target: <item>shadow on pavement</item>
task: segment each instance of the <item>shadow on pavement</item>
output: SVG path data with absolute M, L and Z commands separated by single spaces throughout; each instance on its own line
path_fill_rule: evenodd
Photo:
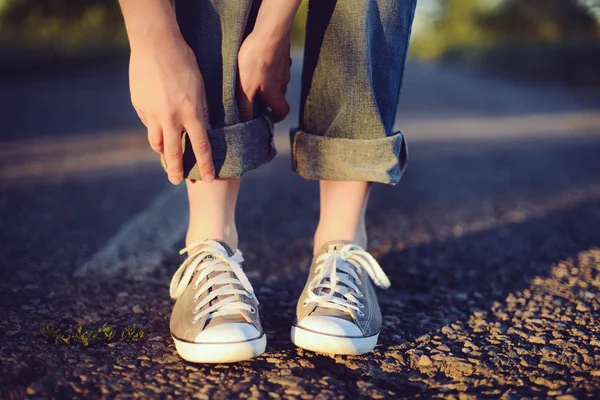
M 477 140 L 417 142 L 411 146 L 412 161 L 399 188 L 376 187 L 369 211 L 370 246 L 391 278 L 393 288 L 379 293 L 385 319 L 379 346 L 373 354 L 356 357 L 331 357 L 304 352 L 290 344 L 289 331 L 295 315 L 296 300 L 304 284 L 310 256 L 310 241 L 318 216 L 318 192 L 316 182 L 305 182 L 291 172 L 286 154 L 244 184 L 238 215 L 246 268 L 257 289 L 264 326 L 269 339 L 267 353 L 256 360 L 233 365 L 201 366 L 184 363 L 175 355 L 168 331 L 168 319 L 172 305 L 168 295 L 168 283 L 181 258 L 175 256 L 149 276 L 136 280 L 123 276 L 71 278 L 73 268 L 52 260 L 44 265 L 42 255 L 56 253 L 55 260 L 74 260 L 81 249 L 75 236 L 91 241 L 101 225 L 109 232 L 118 228 L 115 219 L 100 221 L 102 214 L 114 218 L 113 206 L 126 202 L 132 210 L 160 174 L 149 173 L 144 179 L 140 171 L 128 178 L 96 180 L 85 183 L 66 182 L 60 187 L 13 187 L 0 194 L 3 215 L 0 219 L 20 228 L 7 237 L 4 258 L 7 279 L 2 282 L 4 320 L 19 326 L 20 332 L 39 332 L 40 325 L 80 322 L 101 326 L 105 320 L 120 327 L 139 322 L 148 331 L 147 341 L 134 345 L 117 342 L 114 346 L 84 349 L 47 343 L 35 333 L 25 342 L 18 335 L 5 337 L 1 355 L 7 360 L 0 381 L 12 393 L 24 393 L 24 388 L 37 385 L 36 393 L 53 393 L 65 397 L 97 393 L 104 386 L 109 394 L 147 390 L 151 384 L 161 393 L 171 393 L 177 385 L 191 385 L 188 392 L 202 388 L 211 396 L 222 390 L 231 395 L 249 390 L 245 382 L 261 386 L 261 391 L 279 391 L 299 385 L 315 395 L 324 390 L 351 398 L 365 395 L 364 383 L 406 397 L 435 390 L 414 379 L 421 373 L 412 364 L 407 350 L 424 335 L 434 336 L 447 325 L 467 322 L 475 312 L 485 312 L 510 294 L 524 291 L 536 277 L 547 277 L 553 265 L 600 245 L 600 167 L 598 157 L 600 142 L 594 137 L 545 140 Z M 78 207 L 70 205 L 72 193 L 78 193 Z M 401 363 L 390 362 L 395 357 L 404 359 Z M 103 193 L 116 184 L 118 190 Z M 89 380 L 80 383 L 82 374 Z
M 423 385 L 414 383 L 410 378 L 418 371 L 411 368 L 403 368 L 393 372 L 383 371 L 378 363 L 383 363 L 404 344 L 413 343 L 424 335 L 436 336 L 442 327 L 458 323 L 466 324 L 474 312 L 488 312 L 495 302 L 504 302 L 507 296 L 527 289 L 534 278 L 548 276 L 552 267 L 558 262 L 571 258 L 577 258 L 579 253 L 600 246 L 600 201 L 593 201 L 523 222 L 504 225 L 462 236 L 386 252 L 379 257 L 392 282 L 392 289 L 378 292 L 384 318 L 384 324 L 377 352 L 371 356 L 347 357 L 331 357 L 324 355 L 314 355 L 295 348 L 289 341 L 289 330 L 295 314 L 295 303 L 304 283 L 306 272 L 297 273 L 292 276 L 266 283 L 268 290 L 259 290 L 262 303 L 261 315 L 270 340 L 267 356 L 298 360 L 304 358 L 314 367 L 292 369 L 292 375 L 308 380 L 328 376 L 343 386 L 335 391 L 357 397 L 361 390 L 354 384 L 358 381 L 370 381 L 379 388 L 391 390 L 407 398 L 418 393 L 425 395 Z M 258 360 L 248 365 L 262 375 L 273 368 L 272 364 Z

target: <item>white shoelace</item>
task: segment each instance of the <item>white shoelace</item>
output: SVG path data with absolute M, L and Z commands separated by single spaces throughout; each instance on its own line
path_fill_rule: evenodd
M 348 244 L 335 251 L 324 253 L 317 257 L 314 272 L 319 272 L 309 284 L 308 291 L 309 298 L 305 301 L 305 306 L 311 303 L 316 303 L 321 307 L 336 309 L 352 314 L 353 310 L 360 315 L 365 315 L 361 310 L 365 306 L 358 299 L 364 297 L 356 285 L 362 283 L 355 271 L 360 268 L 364 269 L 377 286 L 387 289 L 390 285 L 388 278 L 374 257 L 360 247 L 352 244 Z M 330 289 L 327 293 L 323 294 L 323 289 Z M 341 296 L 335 296 L 336 292 Z
M 208 240 L 194 243 L 181 250 L 180 255 L 192 249 L 198 249 L 184 261 L 174 275 L 170 285 L 170 296 L 175 299 L 181 296 L 190 283 L 194 274 L 198 271 L 194 283 L 194 289 L 197 289 L 194 299 L 195 303 L 200 296 L 211 288 L 218 287 L 217 289 L 211 290 L 209 294 L 197 304 L 193 311 L 195 315 L 194 324 L 203 317 L 207 315 L 211 318 L 224 315 L 238 314 L 242 309 L 254 314 L 257 310 L 250 305 L 237 300 L 236 295 L 242 295 L 256 299 L 251 284 L 244 273 L 240 265 L 243 260 L 242 253 L 238 250 L 230 257 L 226 249 L 218 241 Z M 199 284 L 208 276 L 216 272 L 223 272 L 208 279 L 203 285 L 198 288 Z M 219 296 L 224 297 L 200 312 L 200 310 Z M 233 285 L 241 285 L 246 290 L 238 289 Z M 228 273 L 233 273 L 233 277 L 228 276 Z

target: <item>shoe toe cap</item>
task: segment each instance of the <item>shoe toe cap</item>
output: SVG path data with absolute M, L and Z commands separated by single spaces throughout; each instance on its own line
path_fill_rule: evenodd
M 198 334 L 195 339 L 195 342 L 200 343 L 227 343 L 247 341 L 255 339 L 261 336 L 260 332 L 252 324 L 246 323 L 222 323 L 205 329 Z
M 356 337 L 364 336 L 361 330 L 355 323 L 341 318 L 326 316 L 307 316 L 301 320 L 298 326 L 302 328 L 316 332 L 330 335 Z

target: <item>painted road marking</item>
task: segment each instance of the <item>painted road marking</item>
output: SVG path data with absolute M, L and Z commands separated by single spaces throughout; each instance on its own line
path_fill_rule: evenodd
M 147 275 L 163 263 L 166 256 L 174 251 L 176 246 L 184 237 L 188 220 L 188 207 L 184 184 L 176 187 L 169 187 L 156 197 L 150 206 L 132 218 L 100 249 L 81 266 L 74 274 L 81 276 L 89 273 L 109 275 L 116 272 L 124 271 L 130 275 Z M 567 113 L 560 115 L 537 115 L 521 117 L 487 118 L 472 118 L 449 121 L 419 122 L 407 127 L 406 131 L 415 134 L 415 142 L 440 139 L 434 132 L 443 133 L 445 139 L 459 137 L 465 139 L 482 138 L 502 140 L 507 137 L 514 139 L 520 131 L 521 136 L 549 135 L 557 137 L 572 137 L 576 134 L 597 135 L 600 130 L 598 111 L 578 113 Z M 572 193 L 558 193 L 550 204 L 545 205 L 544 214 L 560 208 L 564 198 L 573 203 Z M 271 164 L 249 174 L 250 179 L 265 177 L 280 172 Z M 275 138 L 280 155 L 289 153 L 289 142 L 287 136 L 280 132 Z M 588 193 L 593 190 L 594 196 L 600 196 L 600 188 L 589 188 Z M 476 230 L 490 228 L 480 225 Z M 515 217 L 513 222 L 521 222 Z
M 101 248 L 94 254 L 80 267 L 75 272 L 75 276 L 83 276 L 89 274 L 97 274 L 110 275 L 117 272 L 124 271 L 131 275 L 144 275 L 156 269 L 164 260 L 166 255 L 173 251 L 177 244 L 184 237 L 187 227 L 188 213 L 189 215 L 186 193 L 184 185 L 169 187 L 156 197 L 150 205 L 123 225 L 119 231 Z

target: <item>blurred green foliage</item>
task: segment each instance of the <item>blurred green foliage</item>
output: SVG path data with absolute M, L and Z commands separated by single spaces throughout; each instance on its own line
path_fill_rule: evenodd
M 486 45 L 509 42 L 556 42 L 568 40 L 598 40 L 600 31 L 598 20 L 600 13 L 600 0 L 419 0 L 412 44 L 412 54 L 422 58 L 438 58 L 448 49 L 459 46 Z M 117 0 L 0 0 L 0 43 L 25 47 L 36 46 L 50 46 L 63 49 L 76 48 L 85 48 L 110 45 L 125 46 L 127 41 Z M 303 2 L 294 24 L 292 36 L 294 44 L 302 43 L 307 1 Z
M 16 45 L 32 47 L 50 46 L 61 49 L 80 48 L 111 45 L 126 45 L 125 30 L 117 1 L 105 0 L 0 0 L 0 43 L 7 45 Z
M 600 58 L 586 53 L 597 53 L 600 36 L 600 0 L 419 0 L 411 45 L 411 56 L 422 59 L 437 59 L 481 65 L 501 57 L 520 57 L 524 55 L 532 60 L 526 64 L 540 68 L 546 62 L 557 62 L 564 64 L 568 62 L 585 63 L 584 70 L 600 70 Z M 110 55 L 122 57 L 127 49 L 127 39 L 117 0 L 0 0 L 0 70 L 7 64 L 29 64 L 37 58 L 42 63 L 55 63 L 58 55 L 96 60 Z M 305 0 L 293 24 L 292 39 L 295 48 L 302 44 L 307 11 Z M 574 71 L 570 66 L 553 66 L 563 71 Z M 561 51 L 566 51 L 571 57 L 561 57 Z M 31 57 L 31 49 L 35 49 L 37 56 Z M 527 49 L 537 49 L 533 53 Z
M 511 0 L 504 3 L 491 13 L 478 16 L 477 21 L 482 30 L 495 42 L 551 42 L 598 39 L 599 27 L 598 22 L 591 10 L 578 1 L 574 0 Z
M 15 46 L 34 47 L 51 46 L 59 50 L 82 49 L 91 47 L 122 46 L 127 46 L 127 37 L 117 0 L 0 0 L 0 44 Z M 307 9 L 306 2 L 304 0 L 293 24 L 292 40 L 295 45 L 301 44 L 303 40 Z
M 480 71 L 522 80 L 542 82 L 557 82 L 568 85 L 600 87 L 600 30 L 600 0 L 420 0 L 410 50 L 413 57 L 469 66 Z
M 292 44 L 295 48 L 299 48 L 303 45 L 304 41 L 304 37 L 305 27 L 307 16 L 307 6 L 308 0 L 303 0 L 301 5 L 296 15 L 292 28 L 291 38 Z
M 415 56 L 426 59 L 437 59 L 447 51 L 462 47 L 472 48 L 473 46 L 486 47 L 519 43 L 529 44 L 534 43 L 557 43 L 571 41 L 598 41 L 600 37 L 600 27 L 598 17 L 600 1 L 558 0 L 421 0 L 416 18 L 411 48 L 411 53 Z

